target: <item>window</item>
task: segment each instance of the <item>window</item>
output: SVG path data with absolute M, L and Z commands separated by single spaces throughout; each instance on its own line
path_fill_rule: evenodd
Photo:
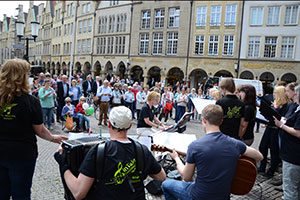
M 204 26 L 206 25 L 206 21 L 207 7 L 197 7 L 197 13 L 196 26 Z
M 265 40 L 264 56 L 264 57 L 269 58 L 274 58 L 276 55 L 276 51 L 277 37 L 266 37 Z
M 87 39 L 87 53 L 90 53 L 91 47 L 91 39 Z
M 234 35 L 226 35 L 224 36 L 223 47 L 223 55 L 229 56 L 233 56 L 234 39 Z
M 70 16 L 70 5 L 67 5 L 67 16 Z
M 120 18 L 120 32 L 124 31 L 122 30 L 123 28 L 123 15 L 121 15 Z
M 119 53 L 118 52 L 118 45 L 119 45 L 118 41 L 118 37 L 116 37 L 115 40 L 115 54 Z
M 260 37 L 258 36 L 251 36 L 250 38 L 249 36 L 248 47 L 248 57 L 259 57 L 260 51 Z
M 140 49 L 139 53 L 142 54 L 148 54 L 149 38 L 149 34 L 147 33 L 143 33 L 145 34 L 141 34 L 140 37 Z
M 79 25 L 78 32 L 80 35 L 82 31 L 82 21 L 79 21 Z
M 106 50 L 105 52 L 106 46 L 106 38 L 104 38 L 103 41 L 103 54 L 105 54 Z
M 119 32 L 120 22 L 120 17 L 121 16 L 117 15 L 116 29 L 116 32 Z
M 176 55 L 177 53 L 178 36 L 178 32 L 170 32 L 168 33 L 167 42 L 167 54 L 170 55 Z
M 163 9 L 157 9 L 159 10 L 155 10 L 155 19 L 154 28 L 163 28 L 164 26 L 164 22 L 165 10 Z
M 67 35 L 71 34 L 70 33 L 70 24 L 68 24 L 68 28 Z M 71 29 L 71 31 L 72 31 L 72 30 Z
M 153 52 L 151 53 L 156 54 L 162 54 L 163 37 L 163 33 L 154 33 L 153 38 Z
M 100 38 L 100 52 L 98 53 L 102 54 L 103 53 L 102 49 L 103 51 L 103 38 Z
M 212 6 L 211 9 L 211 16 L 210 25 L 213 26 L 220 26 L 221 10 L 221 6 Z
M 82 7 L 82 14 L 85 14 L 86 12 L 86 4 L 83 4 Z
M 109 16 L 109 25 L 108 32 L 110 33 L 111 32 L 112 20 L 112 16 Z
M 107 31 L 107 17 L 105 17 L 104 31 L 105 34 Z
M 124 33 L 126 30 L 127 20 L 127 16 L 128 15 L 124 14 L 123 28 Z M 121 29 L 121 28 L 120 27 L 120 29 Z
M 292 5 L 294 6 L 287 6 L 285 12 L 285 20 L 284 24 L 287 25 L 296 25 L 298 20 L 297 21 L 298 17 L 298 7 L 300 6 L 296 5 Z
M 91 11 L 91 4 L 89 2 L 87 5 L 87 13 L 90 13 Z
M 225 21 L 225 25 L 230 26 L 236 25 L 236 9 L 237 9 L 236 5 L 227 5 L 226 8 L 226 14 Z
M 119 37 L 119 54 L 121 54 L 122 50 L 122 37 Z
M 141 28 L 144 29 L 149 29 L 150 27 L 150 16 L 151 18 L 150 10 L 146 10 L 148 11 L 142 11 L 142 15 Z
M 67 24 L 65 24 L 64 27 L 64 35 L 68 34 L 67 33 Z
M 96 54 L 100 54 L 100 40 L 101 39 L 97 38 L 96 49 Z
M 92 30 L 92 18 L 88 19 L 88 32 L 91 32 Z
M 294 58 L 294 51 L 295 41 L 295 37 L 283 37 L 282 39 L 281 52 L 280 57 L 283 58 Z
M 111 48 L 110 53 L 113 54 L 114 41 L 114 37 L 111 37 Z
M 108 37 L 107 51 L 107 54 L 111 53 L 110 52 L 110 48 L 111 50 L 110 46 L 111 47 L 110 37 Z
M 82 53 L 85 53 L 86 51 L 86 40 L 82 40 Z
M 113 14 L 112 21 L 112 28 L 111 32 L 114 32 L 115 22 L 115 16 Z
M 263 7 L 252 7 L 251 10 L 250 25 L 262 25 L 263 21 Z
M 74 16 L 73 15 L 73 3 L 71 3 L 70 6 L 70 15 Z
M 198 55 L 203 55 L 204 53 L 204 37 L 205 39 L 204 35 L 197 35 L 195 38 L 195 51 L 194 53 Z
M 180 9 L 178 8 L 170 8 L 169 11 L 169 22 L 168 27 L 179 27 L 179 21 L 180 13 Z
M 67 43 L 67 54 L 71 53 L 70 52 L 70 43 Z
M 125 52 L 125 36 L 123 36 L 123 41 L 122 50 L 122 54 L 126 53 Z
M 268 7 L 268 12 L 267 25 L 279 25 L 280 8 L 281 7 L 276 6 L 277 7 Z
M 81 53 L 81 40 L 78 40 L 77 43 L 77 53 Z
M 86 33 L 87 31 L 87 20 L 84 20 L 83 23 L 83 33 Z
M 114 5 L 118 5 L 119 3 L 119 1 L 115 0 L 117 1 L 113 0 L 110 0 L 110 6 Z
M 219 36 L 217 35 L 213 35 L 209 36 L 209 44 L 208 55 L 218 55 L 218 50 Z
M 102 24 L 101 21 L 102 23 L 102 18 L 100 16 L 98 19 L 98 35 L 100 33 Z

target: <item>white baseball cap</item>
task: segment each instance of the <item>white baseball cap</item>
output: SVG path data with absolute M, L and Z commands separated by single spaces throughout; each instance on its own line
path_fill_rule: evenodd
M 130 127 L 132 119 L 132 113 L 130 109 L 124 106 L 117 106 L 119 107 L 115 107 L 110 111 L 109 118 L 110 121 L 112 126 L 116 128 L 123 129 L 127 129 Z

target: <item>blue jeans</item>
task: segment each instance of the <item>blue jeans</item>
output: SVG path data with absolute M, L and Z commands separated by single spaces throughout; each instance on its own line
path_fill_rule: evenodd
M 184 114 L 186 110 L 186 107 L 184 106 L 177 106 L 177 111 L 178 115 L 177 113 L 177 119 L 175 119 L 175 122 L 178 122 Z
M 300 198 L 300 166 L 284 161 L 283 162 L 282 173 L 283 183 L 284 199 L 287 200 L 299 200 Z
M 133 101 L 132 103 L 126 102 L 126 107 L 127 107 L 131 110 L 132 114 L 132 120 L 134 118 L 134 114 Z
M 52 125 L 51 122 L 52 124 L 53 109 L 54 108 L 42 108 L 43 118 L 44 125 L 48 125 L 49 129 Z
M 78 116 L 79 121 L 79 125 L 83 127 L 83 125 L 86 121 L 87 123 L 86 129 L 88 129 L 90 128 L 90 121 L 89 120 L 86 116 L 81 113 L 77 113 L 76 116 L 77 118 Z
M 178 200 L 176 199 L 185 200 L 190 200 L 191 198 L 190 193 L 192 184 L 193 186 L 194 184 L 194 182 L 187 182 L 170 179 L 166 179 L 162 184 L 162 189 L 164 194 L 165 200 Z
M 30 200 L 32 181 L 32 179 L 36 162 L 36 158 L 32 160 L 18 160 L 4 161 L 0 161 L 0 199 L 3 200 L 9 200 L 11 196 L 13 200 Z

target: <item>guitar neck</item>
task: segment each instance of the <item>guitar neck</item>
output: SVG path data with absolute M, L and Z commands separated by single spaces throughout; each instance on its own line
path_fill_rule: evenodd
M 151 144 L 151 149 L 152 151 L 165 152 L 173 152 L 173 149 L 167 148 L 167 147 L 154 144 L 152 146 Z M 179 151 L 175 150 L 178 154 L 185 157 L 186 155 L 186 153 L 184 152 Z

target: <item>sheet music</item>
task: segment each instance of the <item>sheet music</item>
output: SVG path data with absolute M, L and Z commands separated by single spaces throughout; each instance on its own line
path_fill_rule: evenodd
M 213 104 L 217 103 L 216 102 L 215 100 L 211 100 L 198 98 L 191 98 L 192 101 L 198 113 L 201 114 L 203 109 L 208 105 Z
M 154 134 L 153 137 L 153 143 L 158 145 L 162 145 L 172 149 L 174 148 L 179 151 L 185 152 L 186 154 L 188 147 L 188 145 L 195 140 L 196 140 L 196 135 L 190 134 L 181 134 L 173 132 L 174 133 L 166 132 L 160 132 L 162 133 Z

